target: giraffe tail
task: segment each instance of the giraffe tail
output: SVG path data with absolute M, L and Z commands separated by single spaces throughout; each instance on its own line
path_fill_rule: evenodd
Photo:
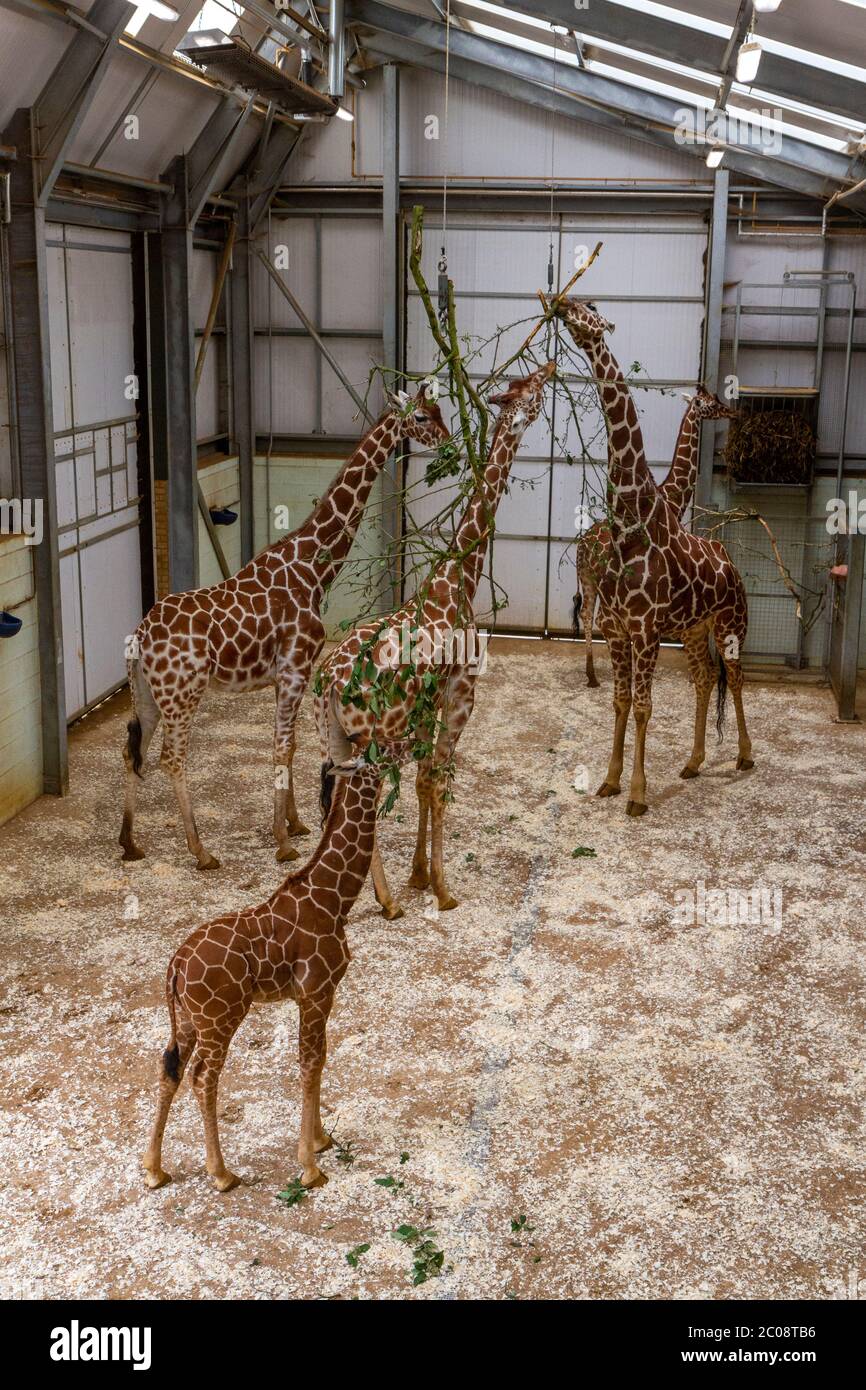
M 136 776 L 141 777 L 143 764 L 142 747 L 143 730 L 140 716 L 143 712 L 150 728 L 159 722 L 159 712 L 145 677 L 141 671 L 137 656 L 127 660 L 127 670 L 133 708 L 133 717 L 127 725 L 126 761 Z
M 716 713 L 716 728 L 718 740 L 721 744 L 723 737 L 728 683 L 726 665 L 717 649 L 716 654 L 718 666 Z
M 171 1024 L 171 1036 L 168 1048 L 163 1052 L 163 1068 L 166 1077 L 176 1083 L 180 1081 L 179 1072 L 179 1050 L 177 1042 L 176 1009 L 177 975 L 172 962 L 166 984 L 166 998 Z
M 332 759 L 326 759 L 321 766 L 320 806 L 323 826 L 331 808 L 334 780 L 332 770 L 335 764 Z
M 573 597 L 572 622 L 573 630 L 576 637 L 580 635 L 579 625 L 582 603 L 582 596 L 580 590 Z

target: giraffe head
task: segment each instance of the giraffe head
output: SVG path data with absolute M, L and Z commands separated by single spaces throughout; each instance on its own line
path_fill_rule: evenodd
M 367 757 L 369 743 L 362 751 L 353 753 L 337 762 L 329 759 L 322 764 L 321 771 L 320 803 L 323 825 L 333 803 L 334 786 L 349 785 L 362 789 L 376 788 L 387 774 L 406 760 L 411 750 L 409 739 L 387 741 L 376 745 L 376 758 Z M 354 745 L 357 735 L 350 735 L 347 742 Z
M 450 433 L 443 420 L 438 403 L 438 384 L 428 381 L 422 384 L 417 394 L 413 397 L 403 390 L 399 390 L 389 396 L 390 409 L 396 414 L 400 427 L 400 437 L 413 439 L 424 447 L 435 448 L 450 437 Z
M 606 333 L 614 331 L 615 325 L 606 319 L 592 302 L 566 296 L 559 299 L 554 305 L 554 314 L 563 321 L 575 341 L 583 346 L 602 341 Z
M 511 379 L 504 391 L 487 396 L 488 403 L 501 407 L 496 429 L 506 428 L 511 434 L 522 435 L 525 430 L 538 416 L 541 410 L 544 387 L 556 370 L 555 361 L 548 361 L 544 366 L 524 377 Z
M 711 419 L 738 418 L 740 413 L 738 408 L 730 402 L 726 402 L 710 391 L 701 383 L 692 397 L 688 393 L 684 393 L 684 398 L 690 402 L 691 414 L 695 420 Z

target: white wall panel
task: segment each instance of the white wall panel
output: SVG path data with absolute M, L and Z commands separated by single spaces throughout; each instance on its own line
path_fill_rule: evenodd
M 315 224 L 312 218 L 273 218 L 270 223 L 267 245 L 262 248 L 275 266 L 279 257 L 279 272 L 285 284 L 311 318 L 315 317 L 316 258 L 315 251 Z M 288 302 L 273 283 L 265 268 L 256 260 L 253 265 L 253 311 L 255 327 L 265 327 L 270 323 L 275 326 L 296 328 L 302 326 Z
M 321 328 L 332 329 L 372 330 L 379 333 L 382 317 L 382 250 L 381 227 L 379 219 L 323 219 L 321 226 L 322 283 Z
M 70 354 L 76 426 L 123 417 L 131 413 L 135 407 L 125 394 L 127 376 L 133 372 L 132 311 L 132 277 L 130 255 L 101 250 L 96 244 L 92 251 L 77 249 L 78 242 L 76 237 L 76 249 L 67 249 L 67 277 L 71 331 Z

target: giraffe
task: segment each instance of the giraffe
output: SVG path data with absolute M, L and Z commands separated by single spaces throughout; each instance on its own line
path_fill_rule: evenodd
M 165 724 L 161 760 L 171 778 L 182 816 L 188 847 L 201 871 L 219 868 L 219 861 L 204 848 L 196 826 L 185 774 L 189 739 L 196 711 L 209 683 L 234 693 L 275 685 L 276 707 L 274 746 L 274 832 L 279 863 L 299 857 L 288 837 L 309 833 L 297 815 L 292 776 L 298 708 L 326 636 L 320 615 L 323 596 L 347 558 L 374 482 L 401 439 L 412 438 L 424 447 L 435 447 L 449 437 L 429 383 L 423 383 L 415 398 L 399 391 L 358 445 L 300 528 L 266 548 L 228 580 L 213 586 L 168 596 L 152 606 L 134 634 L 128 668 L 134 710 L 124 757 L 126 768 L 126 796 L 120 837 L 124 860 L 139 860 L 144 854 L 132 835 L 137 792 L 147 748 L 161 718 Z
M 702 383 L 693 397 L 684 392 L 688 404 L 680 425 L 673 460 L 667 476 L 660 486 L 661 493 L 677 509 L 678 515 L 682 516 L 694 492 L 699 462 L 701 422 L 706 419 L 736 418 L 739 413 L 737 409 L 710 392 Z M 576 634 L 580 618 L 585 647 L 585 669 L 587 687 L 597 688 L 599 684 L 594 671 L 592 637 L 599 582 L 609 562 L 611 537 L 605 521 L 598 521 L 578 538 L 576 552 L 578 590 L 574 598 L 573 621 Z
M 662 634 L 683 641 L 696 696 L 693 750 L 680 775 L 685 778 L 696 777 L 705 758 L 705 734 L 708 706 L 716 671 L 710 655 L 709 638 L 711 631 L 719 654 L 717 727 L 720 737 L 727 686 L 732 691 L 738 726 L 738 771 L 754 767 L 742 700 L 743 675 L 740 656 L 747 629 L 747 600 L 742 580 L 721 543 L 692 535 L 682 526 L 677 509 L 658 489 L 646 462 L 637 412 L 619 368 L 604 339 L 612 327 L 592 304 L 564 297 L 555 308 L 576 343 L 588 356 L 597 382 L 609 438 L 609 470 L 611 561 L 599 584 L 600 626 L 610 649 L 614 673 L 615 737 L 607 774 L 596 795 L 618 796 L 623 767 L 625 732 L 633 705 L 636 735 L 627 815 L 640 816 L 646 813 L 645 740 L 652 709 L 652 681 Z
M 344 756 L 351 739 L 363 748 L 380 739 L 406 739 L 418 765 L 416 782 L 419 804 L 418 832 L 409 885 L 420 890 L 432 885 L 440 911 L 458 906 L 446 883 L 443 864 L 444 813 L 455 747 L 473 709 L 478 664 L 467 657 L 478 650 L 473 603 L 497 509 L 523 432 L 540 414 L 544 387 L 556 369 L 554 361 L 525 377 L 511 380 L 505 390 L 487 399 L 501 408 L 482 477 L 471 496 L 458 526 L 450 554 L 433 570 L 410 601 L 390 616 L 359 626 L 327 658 L 317 676 L 315 710 L 324 767 Z M 378 846 L 372 858 L 373 890 L 387 920 L 404 915 L 390 891 Z M 371 687 L 381 674 L 395 674 L 386 706 L 380 709 Z M 427 861 L 428 823 L 430 831 L 430 865 Z
M 315 1160 L 333 1142 L 323 1129 L 320 1110 L 320 1081 L 326 1058 L 326 1028 L 336 989 L 351 960 L 344 925 L 367 877 L 373 851 L 377 797 L 385 760 L 400 751 L 383 749 L 384 761 L 374 764 L 358 754 L 329 770 L 337 788 L 319 843 L 308 863 L 292 872 L 266 902 L 217 919 L 195 929 L 173 955 L 166 976 L 166 998 L 172 1032 L 162 1060 L 156 1116 L 143 1162 L 146 1187 L 156 1190 L 171 1180 L 162 1167 L 163 1136 L 172 1102 L 191 1060 L 191 1080 L 204 1122 L 207 1172 L 220 1192 L 230 1191 L 241 1180 L 226 1168 L 218 1136 L 217 1095 L 220 1076 L 232 1038 L 253 1004 L 294 1000 L 299 1006 L 299 1056 L 303 1099 L 299 1156 L 304 1187 L 321 1186 L 328 1180 Z

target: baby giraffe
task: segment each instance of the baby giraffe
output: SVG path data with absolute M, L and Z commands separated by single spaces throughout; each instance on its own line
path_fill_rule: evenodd
M 351 960 L 343 927 L 367 877 L 375 842 L 376 805 L 384 762 L 371 763 L 357 756 L 330 769 L 337 785 L 318 847 L 304 867 L 290 875 L 265 903 L 218 919 L 196 929 L 174 954 L 167 971 L 166 992 L 172 1035 L 163 1056 L 156 1118 L 143 1162 L 147 1187 L 159 1188 L 171 1179 L 162 1167 L 162 1141 L 170 1106 L 190 1061 L 192 1085 L 204 1120 L 207 1170 L 219 1192 L 227 1192 L 241 1180 L 225 1167 L 218 1136 L 217 1097 L 219 1078 L 232 1037 L 253 1004 L 295 999 L 300 1010 L 299 1053 L 303 1098 L 299 1159 L 304 1187 L 322 1186 L 328 1179 L 317 1166 L 316 1155 L 332 1145 L 320 1117 L 320 1080 L 326 1057 L 326 1027 L 336 988 Z M 384 760 L 405 756 L 405 749 L 383 749 Z

